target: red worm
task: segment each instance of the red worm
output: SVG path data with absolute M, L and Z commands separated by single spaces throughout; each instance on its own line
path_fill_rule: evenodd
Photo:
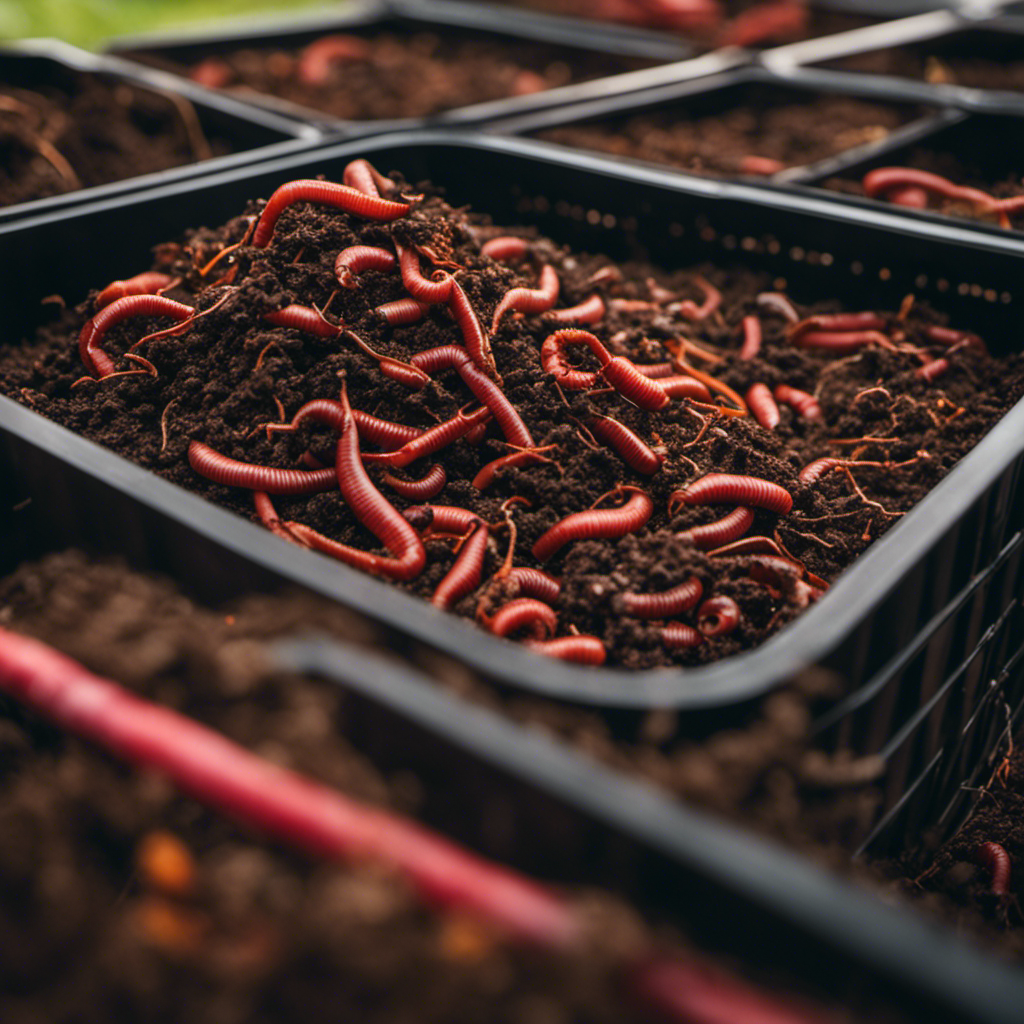
M 808 317 L 793 324 L 788 331 L 790 339 L 794 341 L 801 336 L 810 332 L 852 332 L 880 330 L 886 327 L 886 319 L 875 312 L 857 312 L 853 313 L 821 314 Z
M 739 506 L 721 519 L 711 523 L 694 527 L 688 530 L 676 534 L 677 539 L 691 543 L 700 550 L 711 550 L 727 544 L 739 538 L 749 530 L 754 520 L 754 512 L 749 507 Z
M 765 430 L 772 430 L 780 423 L 780 412 L 769 388 L 764 383 L 756 383 L 749 388 L 744 397 L 746 404 L 756 420 Z
M 343 333 L 345 327 L 330 323 L 319 310 L 312 307 L 293 304 L 279 310 L 263 314 L 265 321 L 275 326 L 295 329 L 322 338 L 335 338 Z
M 973 204 L 986 211 L 997 210 L 1000 203 L 994 197 L 980 190 L 956 184 L 942 176 L 925 171 L 902 167 L 883 167 L 874 170 L 865 175 L 862 183 L 865 194 L 872 198 L 886 198 L 894 188 L 900 190 L 912 186 L 922 189 L 929 194 Z M 1005 219 L 1005 212 L 999 210 L 1001 218 Z
M 472 511 L 456 506 L 420 505 L 407 508 L 403 514 L 404 518 L 418 529 L 434 534 L 440 533 L 445 534 L 464 535 L 480 521 L 480 517 Z
M 750 7 L 734 17 L 727 23 L 718 39 L 718 45 L 747 47 L 758 45 L 771 39 L 796 38 L 806 32 L 809 15 L 806 3 L 795 0 L 773 0 Z
M 631 617 L 649 619 L 666 619 L 689 611 L 697 605 L 703 594 L 703 587 L 697 576 L 692 576 L 683 583 L 667 591 L 656 593 L 625 592 L 621 594 L 620 599 L 623 611 Z
M 529 639 L 524 641 L 524 645 L 537 652 L 556 659 L 589 666 L 599 666 L 604 664 L 607 654 L 603 642 L 597 637 L 586 635 L 573 635 L 545 641 Z
M 552 266 L 545 264 L 541 269 L 538 288 L 534 289 L 523 287 L 510 289 L 503 297 L 496 308 L 492 321 L 491 332 L 496 332 L 501 321 L 505 314 L 513 310 L 529 314 L 544 312 L 551 309 L 558 297 L 560 286 L 558 275 Z
M 805 484 L 812 484 L 831 471 L 838 468 L 856 466 L 868 466 L 880 468 L 890 468 L 893 464 L 874 461 L 856 460 L 831 457 L 824 457 L 813 461 L 803 468 L 799 474 L 800 481 Z M 913 462 L 919 461 L 914 458 Z
M 402 326 L 418 322 L 423 318 L 430 308 L 428 304 L 419 302 L 410 298 L 403 298 L 375 307 L 374 311 L 380 315 L 389 326 Z
M 994 842 L 987 842 L 980 845 L 975 852 L 975 859 L 978 864 L 990 871 L 990 882 L 989 891 L 993 894 L 999 896 L 1008 896 L 1010 892 L 1011 862 L 1010 856 L 1003 846 Z
M 758 305 L 783 317 L 791 323 L 796 324 L 800 319 L 799 314 L 787 296 L 780 292 L 766 292 L 758 294 L 756 301 Z
M 637 472 L 651 476 L 661 468 L 663 457 L 655 452 L 636 434 L 626 426 L 614 418 L 602 416 L 595 416 L 588 419 L 587 424 L 594 436 L 612 448 L 622 459 L 625 463 Z
M 517 594 L 527 597 L 534 597 L 548 604 L 554 604 L 560 595 L 561 585 L 558 579 L 541 570 L 524 567 L 510 569 L 504 578 L 516 587 Z
M 337 281 L 343 288 L 352 289 L 357 287 L 355 276 L 367 270 L 386 272 L 393 271 L 397 264 L 396 256 L 384 248 L 362 245 L 352 245 L 341 251 L 336 259 L 334 270 Z
M 383 375 L 413 390 L 420 390 L 430 383 L 430 377 L 419 368 L 413 365 L 377 352 L 362 340 L 353 330 L 343 331 L 357 346 L 365 354 L 377 362 L 378 368 Z
M 114 372 L 114 363 L 99 346 L 108 330 L 128 318 L 140 316 L 168 316 L 181 323 L 195 316 L 195 310 L 191 307 L 167 298 L 150 294 L 140 294 L 117 299 L 96 313 L 82 328 L 79 338 L 79 355 L 88 371 L 101 378 Z
M 686 398 L 704 402 L 713 402 L 713 396 L 705 384 L 688 375 L 675 375 L 670 377 L 658 378 L 657 383 L 670 399 L 679 399 Z
M 295 544 L 296 539 L 284 526 L 278 515 L 268 494 L 262 491 L 254 491 L 253 495 L 255 508 L 260 521 L 266 528 L 279 537 Z
M 252 239 L 252 245 L 257 248 L 265 248 L 273 236 L 277 220 L 287 207 L 298 202 L 310 202 L 330 206 L 367 219 L 379 221 L 390 221 L 406 215 L 412 206 L 408 203 L 391 201 L 367 194 L 343 184 L 312 179 L 299 179 L 282 185 L 274 192 L 264 208 Z
M 549 605 L 533 598 L 524 597 L 515 599 L 503 606 L 487 623 L 489 630 L 498 636 L 505 637 L 524 628 L 530 628 L 534 635 L 538 639 L 537 633 L 541 632 L 549 636 L 553 635 L 557 626 L 557 615 Z
M 464 542 L 452 567 L 438 585 L 431 598 L 431 603 L 436 607 L 447 610 L 478 587 L 481 582 L 489 535 L 486 526 L 478 520 L 471 534 Z
M 489 239 L 481 247 L 481 255 L 488 257 L 498 262 L 508 262 L 526 257 L 529 252 L 529 243 L 526 239 L 514 236 L 500 236 Z
M 787 514 L 792 508 L 792 497 L 786 489 L 775 483 L 756 477 L 716 473 L 703 476 L 683 489 L 675 491 L 670 498 L 670 514 L 674 514 L 673 507 L 677 502 L 688 505 L 705 505 L 723 503 L 741 503 L 746 506 L 762 508 L 781 514 Z
M 395 181 L 383 175 L 365 159 L 355 159 L 346 165 L 343 172 L 343 183 L 348 186 L 371 196 L 380 196 L 381 190 L 391 191 L 396 188 Z
M 591 509 L 569 515 L 547 530 L 535 543 L 532 549 L 533 556 L 539 561 L 546 561 L 567 544 L 578 539 L 618 538 L 641 529 L 650 518 L 654 507 L 651 499 L 645 492 L 633 487 L 622 487 L 617 489 L 619 493 L 629 493 L 630 497 L 622 507 L 614 509 Z
M 756 357 L 760 352 L 762 344 L 762 330 L 760 320 L 756 315 L 744 316 L 742 323 L 744 338 L 738 357 L 742 360 L 750 360 Z
M 739 163 L 739 172 L 747 175 L 770 176 L 778 173 L 786 168 L 786 164 L 778 160 L 768 157 L 752 154 L 742 157 Z
M 809 331 L 792 337 L 792 341 L 799 347 L 824 351 L 839 355 L 851 354 L 865 347 L 876 345 L 885 348 L 893 348 L 893 343 L 885 334 L 875 330 L 863 330 L 861 331 Z
M 491 417 L 491 411 L 485 406 L 467 415 L 461 411 L 453 418 L 438 424 L 424 431 L 395 451 L 377 454 L 369 454 L 365 456 L 366 461 L 383 463 L 389 466 L 402 468 L 419 458 L 434 454 L 458 440 L 480 423 L 485 421 Z
M 394 451 L 423 434 L 421 429 L 381 419 L 359 410 L 352 410 L 361 439 Z M 289 424 L 271 424 L 267 427 L 270 432 L 296 430 L 307 418 L 322 423 L 341 431 L 344 419 L 344 410 L 340 401 L 331 399 L 314 399 L 304 404 L 296 413 Z
M 772 539 L 758 536 L 753 536 L 740 539 L 724 546 L 708 552 L 709 557 L 753 555 L 758 554 L 781 555 L 781 550 Z
M 661 643 L 666 649 L 673 650 L 688 649 L 698 646 L 704 642 L 704 636 L 696 629 L 684 623 L 669 623 L 661 630 Z
M 603 319 L 606 309 L 604 301 L 599 294 L 595 294 L 573 307 L 568 307 L 558 310 L 549 310 L 546 315 L 549 320 L 559 323 L 595 323 Z
M 271 467 L 234 460 L 216 451 L 204 443 L 193 440 L 188 448 L 188 459 L 193 470 L 203 477 L 224 485 L 249 489 L 279 495 L 308 495 L 333 490 L 336 485 L 336 475 L 334 467 L 308 472 L 299 470 Z
M 699 306 L 692 300 L 685 300 L 677 305 L 676 310 L 682 315 L 692 320 L 703 320 L 710 316 L 720 308 L 722 297 L 720 291 L 699 275 L 695 275 L 693 282 L 704 294 L 704 300 Z
M 480 371 L 465 348 L 455 345 L 446 345 L 416 353 L 411 359 L 412 366 L 429 374 L 454 367 L 476 399 L 490 410 L 509 443 L 521 448 L 534 448 L 534 442 L 529 430 L 501 388 L 491 379 Z
M 156 294 L 169 287 L 177 280 L 169 275 L 153 271 L 147 271 L 127 279 L 111 281 L 96 297 L 94 307 L 98 310 L 121 298 L 145 294 Z
M 396 247 L 403 284 L 415 301 L 431 304 L 447 302 L 452 291 L 454 279 L 449 273 L 440 272 L 440 280 L 432 281 L 422 275 L 419 255 L 415 250 L 396 243 Z
M 423 477 L 417 480 L 408 480 L 402 479 L 389 472 L 385 471 L 380 479 L 401 496 L 407 499 L 417 501 L 428 501 L 436 496 L 446 485 L 447 481 L 446 472 L 443 466 L 439 464 L 434 464 Z
M 926 209 L 928 205 L 928 192 L 919 186 L 906 186 L 893 189 L 888 195 L 888 199 L 895 204 L 917 209 Z
M 674 364 L 668 361 L 654 364 L 635 364 L 638 371 L 649 378 L 656 379 L 660 379 L 672 377 L 675 373 L 675 369 Z
M 929 362 L 917 368 L 916 375 L 930 383 L 938 379 L 948 372 L 951 366 L 950 360 L 944 357 L 940 357 Z
M 454 283 L 448 301 L 448 306 L 462 333 L 465 346 L 474 364 L 491 378 L 500 384 L 500 379 L 491 349 L 490 341 L 482 328 L 477 315 L 460 284 Z
M 362 39 L 349 35 L 336 34 L 323 37 L 303 48 L 299 55 L 296 70 L 296 76 L 304 85 L 315 86 L 323 85 L 327 80 L 331 65 L 338 62 L 365 61 L 369 59 L 370 51 L 368 43 Z
M 728 597 L 720 596 L 709 599 L 702 604 L 698 610 L 697 625 L 700 632 L 706 637 L 711 638 L 732 633 L 740 623 L 740 610 L 735 601 Z
M 937 325 L 928 325 L 923 328 L 923 332 L 928 339 L 937 343 L 950 346 L 963 344 L 978 351 L 982 355 L 987 354 L 987 348 L 981 337 L 974 333 L 961 331 Z
M 822 414 L 820 406 L 814 396 L 803 391 L 783 384 L 777 386 L 774 390 L 774 397 L 776 401 L 790 406 L 803 418 L 809 420 L 819 420 Z
M 498 458 L 484 465 L 478 472 L 472 481 L 472 485 L 479 490 L 484 490 L 493 482 L 494 478 L 508 468 L 515 468 L 532 463 L 552 461 L 538 454 L 541 449 L 532 448 L 527 450 L 513 452 Z

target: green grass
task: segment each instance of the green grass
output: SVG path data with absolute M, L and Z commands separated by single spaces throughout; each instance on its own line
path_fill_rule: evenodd
M 0 39 L 12 39 L 35 36 L 53 36 L 84 47 L 91 47 L 112 36 L 242 15 L 256 11 L 285 11 L 305 6 L 324 6 L 324 0 L 0 0 Z

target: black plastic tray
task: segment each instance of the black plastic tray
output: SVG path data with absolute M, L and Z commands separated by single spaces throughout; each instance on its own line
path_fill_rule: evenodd
M 338 32 L 364 33 L 374 31 L 457 30 L 499 37 L 509 42 L 527 41 L 650 60 L 657 66 L 578 83 L 522 97 L 511 97 L 448 110 L 423 118 L 358 121 L 338 119 L 324 112 L 258 93 L 234 94 L 239 100 L 300 116 L 346 138 L 438 125 L 472 125 L 500 117 L 620 91 L 627 91 L 674 79 L 713 72 L 747 61 L 745 51 L 733 50 L 694 58 L 694 50 L 686 41 L 670 34 L 642 30 L 458 0 L 395 0 L 389 3 L 360 0 L 331 11 L 273 18 L 226 21 L 192 31 L 125 37 L 108 41 L 105 49 L 127 58 L 154 61 L 183 75 L 183 66 L 230 47 L 300 47 L 323 35 Z
M 97 56 L 55 40 L 32 40 L 0 47 L 0 82 L 28 88 L 50 85 L 69 86 L 79 73 L 96 75 L 107 81 L 116 81 L 185 97 L 195 109 L 205 133 L 228 142 L 233 149 L 230 154 L 127 179 L 28 202 L 0 207 L 0 221 L 130 193 L 156 184 L 189 179 L 303 149 L 323 136 L 317 129 L 298 120 L 255 108 L 226 96 L 215 95 L 174 77 L 112 58 Z

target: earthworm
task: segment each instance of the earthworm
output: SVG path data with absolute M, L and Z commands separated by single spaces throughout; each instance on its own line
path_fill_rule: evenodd
M 692 283 L 704 293 L 704 299 L 699 306 L 692 300 L 687 299 L 677 304 L 673 309 L 690 320 L 704 320 L 718 310 L 722 301 L 721 292 L 700 275 L 695 275 Z
M 670 399 L 677 399 L 686 398 L 702 402 L 713 402 L 713 396 L 704 383 L 689 375 L 674 375 L 669 377 L 657 378 L 656 382 Z
M 438 585 L 431 598 L 431 603 L 436 607 L 447 610 L 478 587 L 481 582 L 489 535 L 487 527 L 482 521 L 478 520 L 470 535 L 463 544 L 453 565 Z
M 305 85 L 314 86 L 323 85 L 327 80 L 330 68 L 333 63 L 344 61 L 366 61 L 370 55 L 369 44 L 363 39 L 349 35 L 336 34 L 323 37 L 314 41 L 302 49 L 299 55 L 296 68 L 296 78 Z
M 515 586 L 517 595 L 536 598 L 548 604 L 554 604 L 560 594 L 561 584 L 558 579 L 541 570 L 527 567 L 511 568 L 504 578 Z
M 482 255 L 503 263 L 526 257 L 529 252 L 529 243 L 526 239 L 514 236 L 498 236 L 490 239 L 483 244 L 480 251 Z
M 766 537 L 754 536 L 740 539 L 716 549 L 707 552 L 709 557 L 754 555 L 755 554 L 782 555 L 781 550 L 776 542 Z
M 599 538 L 612 539 L 622 537 L 643 527 L 653 512 L 653 502 L 645 492 L 635 487 L 617 487 L 616 493 L 631 495 L 624 505 L 615 509 L 590 509 L 568 515 L 550 528 L 536 541 L 532 549 L 533 556 L 539 561 L 546 561 L 564 546 L 574 540 Z
M 375 307 L 374 311 L 380 315 L 389 326 L 403 326 L 421 321 L 429 309 L 429 304 L 419 302 L 410 298 L 403 298 Z
M 501 380 L 497 370 L 489 339 L 481 326 L 477 315 L 460 284 L 456 282 L 452 287 L 448 302 L 449 309 L 462 333 L 465 347 L 476 366 L 499 384 Z
M 652 475 L 661 468 L 663 457 L 655 452 L 632 430 L 614 418 L 603 416 L 595 416 L 587 419 L 587 426 L 597 438 L 613 449 L 631 469 L 646 475 Z
M 865 194 L 872 198 L 886 198 L 892 190 L 913 186 L 922 189 L 929 194 L 973 204 L 986 211 L 998 211 L 1002 226 L 1009 227 L 1009 222 L 1004 209 L 999 209 L 999 201 L 989 194 L 977 189 L 958 185 L 940 175 L 917 169 L 901 167 L 883 167 L 870 171 L 863 179 L 862 184 Z
M 787 331 L 789 338 L 794 341 L 800 336 L 809 332 L 853 332 L 883 329 L 886 325 L 886 319 L 873 311 L 814 315 L 794 323 Z
M 744 399 L 730 387 L 723 382 L 703 371 L 696 368 L 680 355 L 677 355 L 676 362 L 681 369 L 713 391 L 721 395 L 728 401 L 732 403 L 733 409 L 720 404 L 715 407 L 719 414 L 734 417 L 745 417 L 748 412 Z M 692 343 L 688 343 L 684 338 L 677 342 L 665 342 L 668 347 L 692 347 Z
M 876 330 L 862 330 L 860 331 L 808 331 L 794 336 L 790 339 L 799 347 L 829 352 L 838 355 L 851 354 L 871 345 L 892 349 L 894 344 L 886 335 Z
M 649 378 L 656 379 L 661 379 L 671 377 L 675 374 L 675 369 L 673 363 L 667 361 L 653 364 L 635 364 L 638 371 Z
M 696 629 L 686 624 L 677 622 L 666 624 L 661 631 L 661 643 L 667 650 L 678 650 L 692 648 L 698 646 L 704 642 L 704 636 Z
M 635 313 L 653 311 L 658 311 L 660 308 L 659 304 L 650 300 L 645 300 L 622 298 L 612 298 L 608 300 L 607 306 L 614 312 L 631 313 Z
M 475 397 L 490 410 L 509 443 L 521 448 L 534 448 L 534 442 L 529 430 L 501 388 L 489 377 L 482 373 L 465 348 L 455 345 L 446 345 L 416 353 L 411 359 L 412 365 L 423 372 L 432 373 L 445 369 L 454 368 Z
M 676 534 L 677 539 L 691 543 L 700 550 L 707 550 L 718 548 L 740 537 L 750 529 L 754 520 L 754 512 L 749 507 L 739 506 L 719 520 L 711 523 L 697 526 Z
M 96 313 L 83 327 L 79 336 L 79 353 L 83 363 L 90 372 L 100 378 L 114 373 L 114 361 L 100 348 L 100 344 L 109 329 L 126 319 L 139 316 L 168 316 L 181 323 L 195 316 L 195 310 L 191 307 L 164 297 L 150 294 L 142 294 L 123 297 L 115 300 Z
M 778 314 L 793 324 L 799 323 L 800 318 L 798 312 L 787 296 L 780 292 L 764 292 L 758 294 L 756 298 L 757 304 Z
M 526 639 L 523 646 L 552 658 L 590 666 L 599 666 L 604 664 L 607 656 L 605 646 L 599 638 L 582 634 L 547 640 Z
M 361 439 L 393 451 L 420 436 L 424 432 L 418 428 L 378 418 L 359 410 L 352 410 Z M 340 401 L 332 399 L 313 399 L 302 406 L 295 414 L 289 424 L 268 424 L 268 432 L 293 431 L 307 418 L 329 425 L 340 432 L 344 418 L 344 412 Z
M 683 583 L 669 590 L 656 593 L 624 592 L 620 596 L 620 601 L 624 612 L 631 617 L 649 619 L 666 619 L 689 611 L 697 605 L 703 594 L 703 587 L 700 580 L 695 576 L 691 576 Z
M 845 466 L 867 466 L 881 468 L 892 468 L 897 464 L 860 460 L 851 460 L 833 457 L 823 457 L 809 463 L 799 472 L 798 479 L 805 484 L 812 484 L 816 482 L 822 477 L 833 470 Z M 917 462 L 916 458 L 910 462 Z
M 670 498 L 670 514 L 674 514 L 671 507 L 677 503 L 689 505 L 703 505 L 723 503 L 742 504 L 746 506 L 761 508 L 781 514 L 786 514 L 792 509 L 792 498 L 789 492 L 780 485 L 757 477 L 716 473 L 710 473 L 690 484 L 684 489 L 675 491 Z
M 170 287 L 181 278 L 174 278 L 169 275 L 154 271 L 147 271 L 135 275 L 127 279 L 115 280 L 108 284 L 95 298 L 95 306 L 97 310 L 101 309 L 117 299 L 132 296 L 146 294 L 156 294 Z
M 574 307 L 568 307 L 558 310 L 549 310 L 545 315 L 548 320 L 558 323 L 595 323 L 603 319 L 606 309 L 604 301 L 600 295 L 596 293 Z
M 748 566 L 748 574 L 754 581 L 780 592 L 791 603 L 800 608 L 805 608 L 823 594 L 824 590 L 803 581 L 804 570 L 802 566 L 786 558 L 770 557 L 754 558 Z
M 981 337 L 974 333 L 961 331 L 937 325 L 927 325 L 923 328 L 923 332 L 928 339 L 937 343 L 949 346 L 964 344 L 968 347 L 976 350 L 981 354 L 987 354 L 987 348 Z
M 724 27 L 717 41 L 719 46 L 733 46 L 746 47 L 755 46 L 773 38 L 796 38 L 806 31 L 809 15 L 806 3 L 795 0 L 773 0 L 749 8 L 733 17 Z
M 434 464 L 423 477 L 417 480 L 408 480 L 402 479 L 387 471 L 382 474 L 381 478 L 384 482 L 401 496 L 407 499 L 421 502 L 428 501 L 436 496 L 445 486 L 447 482 L 446 472 L 443 466 L 439 464 Z
M 346 185 L 370 196 L 379 197 L 381 189 L 392 191 L 396 188 L 395 182 L 378 171 L 366 160 L 360 158 L 349 162 L 344 168 L 342 181 Z
M 723 596 L 719 596 L 708 599 L 700 606 L 697 616 L 697 625 L 700 632 L 706 637 L 711 638 L 728 634 L 736 629 L 740 621 L 740 609 L 733 599 Z
M 549 605 L 533 598 L 525 597 L 514 599 L 499 609 L 487 623 L 487 628 L 497 636 L 505 637 L 523 628 L 531 628 L 534 633 L 541 629 L 548 637 L 554 634 L 557 626 L 557 615 Z
M 256 512 L 262 524 L 274 534 L 290 542 L 295 543 L 296 539 L 284 526 L 275 509 L 268 493 L 264 491 L 254 491 L 253 495 Z
M 990 881 L 989 890 L 992 894 L 1005 897 L 1010 894 L 1011 860 L 1010 856 L 1003 846 L 994 842 L 987 842 L 980 845 L 975 852 L 975 859 L 978 864 L 990 871 Z
M 365 460 L 371 462 L 380 462 L 393 467 L 403 468 L 419 458 L 434 454 L 453 443 L 480 423 L 491 417 L 491 410 L 484 406 L 467 415 L 460 411 L 452 418 L 427 429 L 398 449 L 390 452 L 366 455 Z
M 223 61 L 215 57 L 209 57 L 189 70 L 189 79 L 207 88 L 217 89 L 224 88 L 233 78 L 234 74 L 230 67 Z
M 430 376 L 415 365 L 378 353 L 362 340 L 354 331 L 345 330 L 344 334 L 348 337 L 367 355 L 377 361 L 378 368 L 383 375 L 413 390 L 420 390 L 430 383 Z
M 944 357 L 940 357 L 929 362 L 917 368 L 916 375 L 931 383 L 948 372 L 951 366 L 950 360 Z
M 542 448 L 530 448 L 513 452 L 498 458 L 484 465 L 478 472 L 472 481 L 472 485 L 479 490 L 484 490 L 493 482 L 494 478 L 508 468 L 515 468 L 534 462 L 548 462 L 552 461 L 539 454 L 557 446 L 547 446 Z
M 748 175 L 763 176 L 767 177 L 778 173 L 786 168 L 786 164 L 773 158 L 753 154 L 741 158 L 738 169 L 740 173 Z
M 480 521 L 480 517 L 472 511 L 456 506 L 426 505 L 408 507 L 403 513 L 403 517 L 418 529 L 438 533 L 461 535 L 472 529 Z
M 357 287 L 355 276 L 367 270 L 386 272 L 394 270 L 397 264 L 396 256 L 384 248 L 362 245 L 352 245 L 341 251 L 335 261 L 334 272 L 338 282 L 343 288 L 352 289 Z
M 333 490 L 338 482 L 334 467 L 311 471 L 307 471 L 272 467 L 238 461 L 219 453 L 204 443 L 192 440 L 188 450 L 188 459 L 193 470 L 203 477 L 224 485 L 255 490 L 277 495 L 308 495 Z
M 295 329 L 322 338 L 334 338 L 340 336 L 345 330 L 344 326 L 332 324 L 326 318 L 321 311 L 313 307 L 293 304 L 281 309 L 263 314 L 263 320 L 275 326 Z
M 750 360 L 756 357 L 760 352 L 762 344 L 762 330 L 760 321 L 757 316 L 752 315 L 743 317 L 742 325 L 744 337 L 743 343 L 737 357 L 742 360 Z
M 917 209 L 926 209 L 928 205 L 928 192 L 919 186 L 913 185 L 896 188 L 889 192 L 888 199 L 895 204 Z
M 367 219 L 379 221 L 390 221 L 406 215 L 411 207 L 410 203 L 396 202 L 369 195 L 343 184 L 312 179 L 298 179 L 282 185 L 272 194 L 262 212 L 252 240 L 252 245 L 257 248 L 265 248 L 271 240 L 278 218 L 287 207 L 298 202 L 309 202 L 330 206 Z
M 496 332 L 501 321 L 506 313 L 513 310 L 529 314 L 544 312 L 552 308 L 558 297 L 560 286 L 558 274 L 551 265 L 546 264 L 541 268 L 538 287 L 534 289 L 523 287 L 511 288 L 500 300 L 492 319 L 491 332 Z
M 439 270 L 440 280 L 429 280 L 422 275 L 419 255 L 416 250 L 396 243 L 396 247 L 403 284 L 415 301 L 431 304 L 447 302 L 454 286 L 454 278 L 448 273 Z
M 775 386 L 774 397 L 776 401 L 790 406 L 803 418 L 809 420 L 817 420 L 821 418 L 821 408 L 813 395 L 785 384 Z
M 769 388 L 764 383 L 756 383 L 749 388 L 745 396 L 745 401 L 751 413 L 760 425 L 767 430 L 772 430 L 780 423 L 780 412 Z

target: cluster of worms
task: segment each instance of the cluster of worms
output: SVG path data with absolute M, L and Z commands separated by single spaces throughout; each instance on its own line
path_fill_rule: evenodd
M 238 459 L 195 435 L 188 440 L 187 459 L 196 476 L 250 496 L 257 519 L 282 539 L 421 592 L 438 608 L 474 615 L 481 627 L 553 657 L 598 666 L 610 656 L 608 631 L 574 625 L 580 590 L 567 602 L 557 570 L 585 542 L 618 542 L 641 535 L 691 553 L 692 568 L 645 586 L 628 564 L 606 614 L 637 623 L 667 660 L 707 660 L 736 649 L 732 636 L 758 640 L 821 596 L 829 584 L 809 566 L 815 550 L 836 547 L 819 527 L 832 519 L 856 522 L 862 548 L 899 514 L 869 495 L 859 475 L 898 480 L 904 468 L 929 462 L 924 448 L 893 459 L 900 399 L 879 383 L 864 388 L 848 406 L 886 408 L 895 433 L 830 439 L 834 452 L 796 465 L 765 454 L 747 473 L 715 461 L 723 443 L 749 452 L 752 437 L 766 450 L 784 447 L 772 438 L 783 424 L 794 434 L 814 437 L 826 428 L 820 399 L 834 372 L 864 358 L 887 359 L 929 389 L 960 361 L 982 355 L 985 345 L 973 334 L 913 319 L 909 299 L 898 313 L 854 312 L 801 316 L 787 294 L 765 291 L 733 328 L 724 321 L 722 291 L 700 275 L 690 276 L 691 298 L 646 279 L 647 298 L 617 294 L 623 273 L 609 264 L 589 276 L 580 301 L 561 302 L 564 271 L 540 241 L 461 223 L 473 260 L 442 247 L 437 226 L 439 204 L 406 192 L 362 159 L 347 166 L 342 183 L 303 179 L 284 184 L 244 224 L 243 236 L 197 267 L 207 298 L 203 311 L 167 296 L 182 278 L 151 270 L 103 288 L 79 336 L 79 357 L 89 373 L 73 386 L 90 388 L 121 377 L 143 385 L 158 378 L 159 368 L 138 349 L 158 338 L 181 338 L 203 319 L 227 314 L 242 285 L 241 268 L 275 256 L 280 218 L 288 214 L 290 253 L 311 210 L 326 207 L 358 239 L 365 224 L 375 243 L 346 244 L 320 261 L 329 265 L 334 287 L 319 306 L 291 303 L 261 312 L 262 327 L 274 330 L 254 369 L 273 357 L 283 335 L 347 353 L 379 384 L 419 411 L 450 374 L 463 404 L 426 427 L 383 417 L 365 403 L 350 364 L 334 374 L 330 392 L 308 395 L 289 411 L 275 395 L 277 417 L 250 425 L 245 437 L 301 444 L 301 454 L 289 465 Z M 343 542 L 296 515 L 280 515 L 275 503 L 330 492 L 339 495 L 352 518 L 379 540 L 377 551 Z M 766 322 L 781 330 L 785 350 L 814 357 L 819 384 L 813 391 L 786 381 L 764 358 Z M 561 484 L 588 461 L 600 460 L 612 484 L 589 505 L 565 513 L 537 504 L 546 493 L 554 506 L 579 499 Z M 116 357 L 106 349 L 107 332 L 138 317 L 170 319 L 172 325 L 144 336 Z M 399 284 L 404 295 L 353 315 L 332 313 L 333 304 L 356 303 L 371 275 Z M 628 345 L 629 331 L 610 331 L 606 325 L 644 316 L 679 322 L 672 335 Z M 430 325 L 414 338 L 436 343 L 399 354 L 400 342 L 373 347 L 363 338 L 372 324 L 378 335 Z M 965 411 L 938 392 L 932 405 L 916 402 L 939 428 Z M 742 598 L 753 591 L 762 594 L 772 609 L 767 621 L 752 621 Z M 484 275 L 490 283 L 515 281 L 484 307 L 478 286 Z M 734 350 L 696 337 L 714 324 L 716 338 L 735 332 Z M 403 220 L 435 232 L 390 233 Z M 165 448 L 169 407 L 160 421 Z

